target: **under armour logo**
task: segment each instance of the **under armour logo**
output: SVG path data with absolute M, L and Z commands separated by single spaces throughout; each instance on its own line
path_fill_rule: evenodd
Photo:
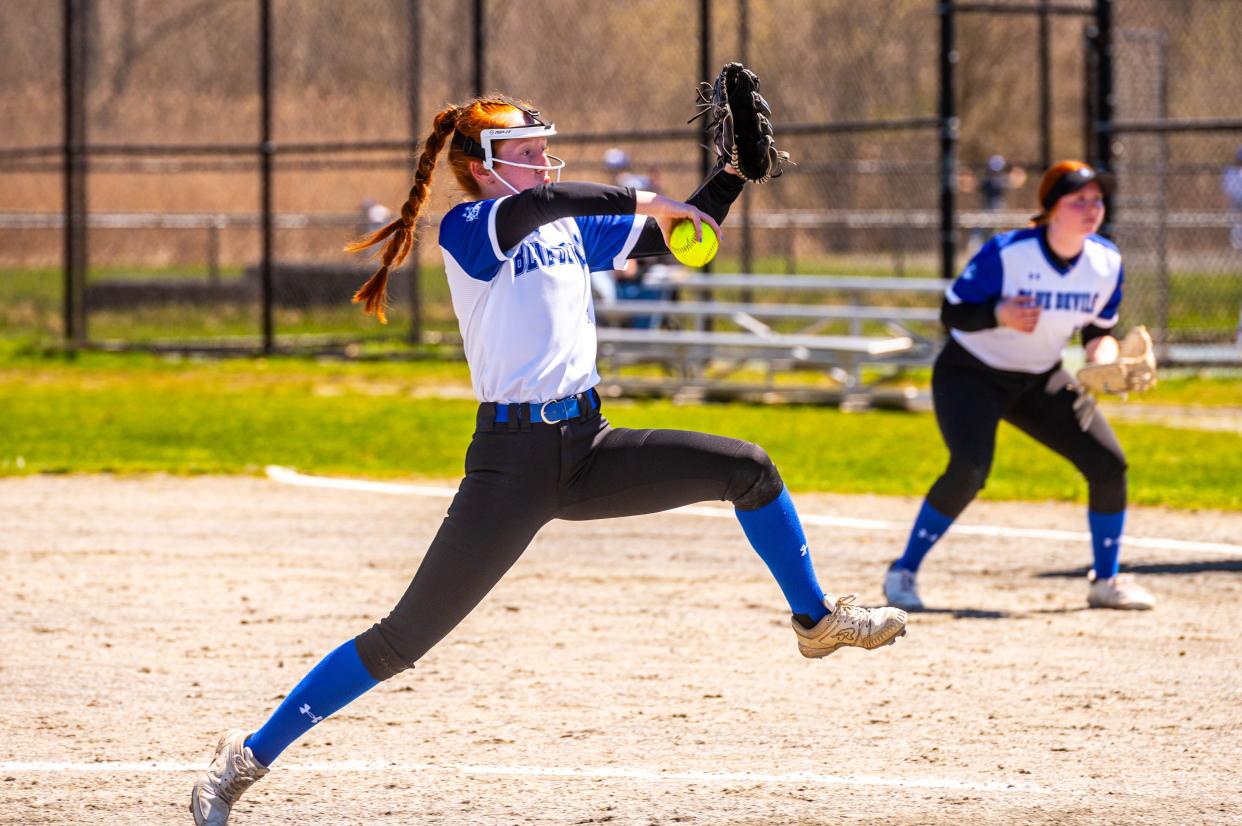
M 808 553 L 808 544 L 802 544 L 800 551 L 800 555 L 805 557 Z
M 1036 271 L 1037 272 L 1028 272 L 1028 279 L 1031 280 L 1037 281 L 1041 279 L 1041 273 Z
M 309 704 L 304 704 L 300 707 L 299 712 L 311 718 L 312 724 L 316 724 L 325 719 L 321 716 L 316 715 L 311 712 Z
M 482 206 L 482 202 L 477 202 L 470 205 L 465 211 L 465 220 L 468 222 L 473 222 L 478 218 Z

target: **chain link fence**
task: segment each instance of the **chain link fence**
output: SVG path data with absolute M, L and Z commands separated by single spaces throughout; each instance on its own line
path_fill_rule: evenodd
M 338 346 L 376 339 L 433 340 L 456 329 L 436 249 L 434 221 L 459 195 L 446 169 L 438 173 L 419 252 L 391 285 L 395 303 L 387 328 L 364 316 L 348 297 L 369 274 L 369 262 L 340 248 L 406 198 L 415 153 L 437 110 L 481 91 L 501 91 L 531 100 L 559 125 L 554 150 L 568 159 L 568 179 L 613 180 L 603 153 L 621 147 L 635 173 L 670 195 L 688 196 L 706 168 L 697 124 L 689 125 L 696 83 L 738 58 L 761 73 L 782 142 L 797 164 L 773 184 L 751 188 L 732 213 L 717 272 L 951 276 L 990 233 L 1026 222 L 1043 166 L 1062 157 L 1086 157 L 1118 172 L 1113 231 L 1127 263 L 1126 323 L 1147 323 L 1183 359 L 1232 358 L 1242 296 L 1242 192 L 1231 202 L 1225 175 L 1242 143 L 1241 1 L 1228 0 L 1016 0 L 978 2 L 812 0 L 794 5 L 768 0 L 635 0 L 584 9 L 572 0 L 304 3 L 293 0 L 13 0 L 0 6 L 0 116 L 0 335 L 94 344 L 260 349 Z M 1101 13 L 1110 17 L 1111 113 L 1098 99 Z M 950 15 L 953 58 L 946 67 L 944 15 Z M 941 95 L 947 73 L 954 95 Z
M 4 33 L 0 55 L 0 211 L 12 216 L 0 227 L 0 335 L 55 340 L 62 336 L 61 312 L 63 304 L 61 268 L 65 234 L 56 219 L 64 213 L 63 143 L 65 136 L 61 90 L 62 13 L 56 4 L 25 0 L 0 7 L 0 32 Z
M 1242 230 L 1234 230 L 1242 221 L 1242 62 L 1235 44 L 1242 29 L 1242 3 L 1198 0 L 1175 4 L 1134 0 L 1118 4 L 1114 49 L 1116 84 L 1116 121 L 1112 147 L 1119 179 L 1116 237 L 1126 257 L 1130 312 L 1160 330 L 1172 356 L 1192 361 L 1237 358 L 1242 310 Z

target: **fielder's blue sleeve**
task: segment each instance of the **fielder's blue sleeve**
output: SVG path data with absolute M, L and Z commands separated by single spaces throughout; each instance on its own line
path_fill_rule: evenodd
M 1000 254 L 1001 246 L 999 237 L 994 237 L 987 242 L 971 260 L 963 271 L 946 290 L 946 298 L 951 304 L 970 303 L 983 303 L 1001 298 L 1003 285 L 1003 266 Z
M 500 199 L 469 202 L 457 205 L 446 214 L 440 225 L 439 244 L 471 278 L 482 281 L 491 281 L 507 259 L 505 251 L 501 250 L 497 241 L 495 222 L 497 205 L 505 199 Z
M 579 216 L 574 218 L 583 240 L 584 249 L 590 271 L 619 270 L 625 267 L 627 258 L 641 234 L 645 221 L 644 216 L 630 215 L 597 215 L 593 216 Z
M 1122 286 L 1124 279 L 1124 266 L 1119 268 L 1116 286 L 1105 305 L 1093 322 L 1096 326 L 1107 329 L 1112 327 L 1118 322 L 1118 312 L 1122 297 Z

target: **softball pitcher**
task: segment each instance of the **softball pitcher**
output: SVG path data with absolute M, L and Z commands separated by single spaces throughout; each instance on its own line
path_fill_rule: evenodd
M 924 557 L 983 487 L 991 469 L 998 423 L 1004 419 L 1073 463 L 1088 482 L 1088 516 L 1094 564 L 1089 574 L 1088 603 L 1092 608 L 1150 609 L 1154 598 L 1128 575 L 1118 575 L 1118 561 L 1126 510 L 1126 460 L 1113 430 L 1095 408 L 1094 398 L 1061 365 L 1062 350 L 1080 330 L 1088 364 L 1119 364 L 1119 346 L 1109 331 L 1117 324 L 1124 274 L 1120 253 L 1112 243 L 1096 234 L 1104 219 L 1104 193 L 1111 184 L 1083 162 L 1063 160 L 1046 171 L 1038 191 L 1041 210 L 1030 227 L 990 239 L 946 291 L 941 317 L 951 335 L 933 367 L 932 390 L 936 419 L 950 454 L 947 468 L 931 488 L 914 523 L 904 554 L 891 565 L 883 583 L 887 600 L 911 612 L 924 609 L 915 578 Z
M 477 605 L 521 555 L 540 528 L 552 519 L 587 520 L 656 512 L 706 500 L 731 501 L 744 533 L 772 573 L 790 605 L 797 644 L 804 657 L 823 657 L 843 646 L 879 648 L 904 633 L 906 613 L 894 608 L 868 609 L 821 591 L 794 503 L 766 452 L 744 441 L 692 432 L 614 428 L 601 414 L 590 271 L 622 268 L 629 257 L 668 254 L 667 237 L 673 222 L 685 219 L 718 227 L 745 183 L 723 163 L 684 204 L 649 192 L 598 184 L 551 182 L 565 164 L 545 151 L 556 130 L 529 106 L 504 98 L 483 98 L 447 108 L 436 116 L 399 219 L 350 247 L 356 251 L 383 242 L 382 266 L 355 297 L 382 317 L 387 275 L 409 252 L 417 219 L 427 198 L 438 154 L 448 145 L 448 164 L 470 199 L 450 210 L 441 221 L 439 241 L 478 405 L 475 433 L 466 454 L 466 476 L 405 594 L 385 618 L 328 654 L 305 676 L 257 731 L 229 731 L 220 738 L 211 767 L 193 786 L 191 808 L 196 824 L 224 824 L 235 801 L 297 737 L 371 688 L 413 666 Z

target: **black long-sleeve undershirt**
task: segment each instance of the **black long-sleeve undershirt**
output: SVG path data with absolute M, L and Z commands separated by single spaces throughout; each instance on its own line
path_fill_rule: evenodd
M 1104 328 L 1092 324 L 1085 327 L 1080 331 L 1081 341 L 1084 346 L 1088 345 L 1093 340 L 1107 336 L 1112 336 L 1112 330 Z
M 966 332 L 974 332 L 997 327 L 996 310 L 998 299 L 980 303 L 963 302 L 952 305 L 946 297 L 942 302 L 940 318 L 946 328 L 957 329 Z M 1083 328 L 1080 333 L 1082 344 L 1085 346 L 1095 339 L 1112 334 L 1110 330 L 1091 324 Z
M 502 250 L 509 250 L 536 228 L 561 218 L 592 215 L 624 215 L 636 213 L 635 189 L 595 183 L 567 182 L 543 184 L 507 198 L 497 207 L 496 222 L 497 242 Z M 744 181 L 735 175 L 719 172 L 714 174 L 686 201 L 711 216 L 719 223 L 723 223 L 732 204 L 743 190 Z M 667 255 L 669 251 L 655 220 L 648 217 L 629 257 L 636 258 Z
M 723 225 L 731 206 L 744 189 L 745 181 L 739 177 L 721 170 L 714 173 L 685 201 L 712 217 L 718 224 Z M 641 258 L 668 255 L 669 250 L 657 223 L 653 218 L 648 218 L 629 258 Z
M 997 299 L 979 303 L 961 302 L 953 305 L 946 296 L 942 301 L 940 319 L 943 325 L 947 328 L 960 330 L 964 332 L 974 332 L 997 327 L 998 323 L 995 315 Z
M 578 182 L 542 184 L 507 198 L 497 206 L 496 225 L 497 242 L 501 250 L 509 250 L 538 227 L 561 218 L 594 215 L 626 215 L 635 213 L 636 197 L 634 189 L 601 184 Z

